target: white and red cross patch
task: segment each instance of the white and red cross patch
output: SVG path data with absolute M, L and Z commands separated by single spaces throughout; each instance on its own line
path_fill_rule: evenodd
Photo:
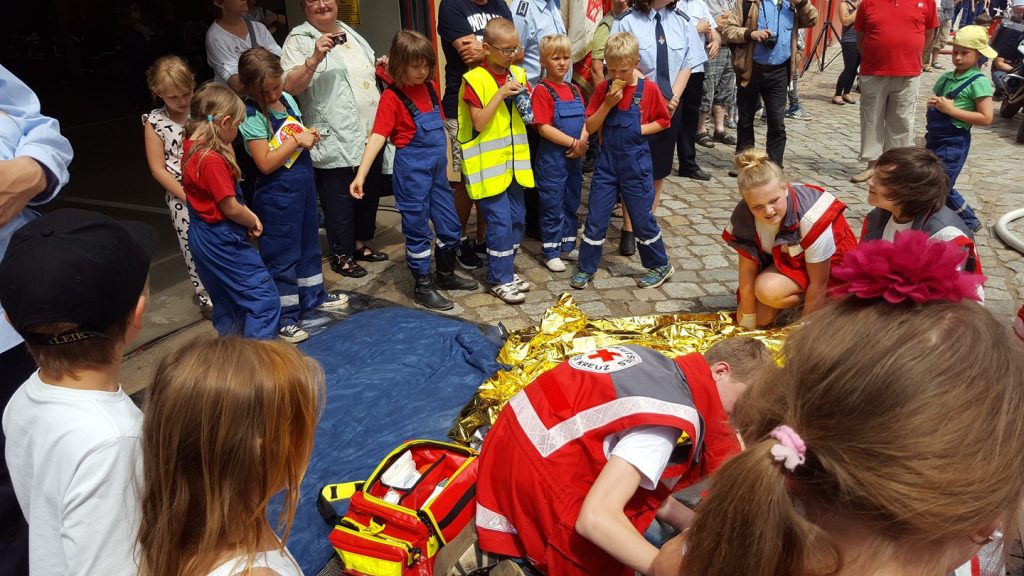
M 637 353 L 627 348 L 619 346 L 610 346 L 573 356 L 569 361 L 570 366 L 576 369 L 599 373 L 609 373 L 618 371 L 641 363 L 642 359 Z

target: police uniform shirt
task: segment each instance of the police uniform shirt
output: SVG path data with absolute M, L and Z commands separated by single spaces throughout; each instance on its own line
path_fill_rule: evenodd
M 689 23 L 696 29 L 697 21 L 702 20 L 709 23 L 711 29 L 718 29 L 717 23 L 712 15 L 708 6 L 704 0 L 679 0 L 676 9 L 681 10 L 690 17 Z M 709 32 L 707 37 L 697 34 L 702 40 L 702 46 L 706 46 L 707 42 L 712 38 Z M 704 72 L 704 66 L 703 64 L 692 69 L 692 73 L 700 73 Z M 707 56 L 705 48 L 705 57 Z
M 651 81 L 657 83 L 655 66 L 657 61 L 657 49 L 659 42 L 666 41 L 668 48 L 668 61 L 669 81 L 674 83 L 680 70 L 700 67 L 708 60 L 701 37 L 697 34 L 695 28 L 679 10 L 665 7 L 658 11 L 652 10 L 645 12 L 634 10 L 627 11 L 617 19 L 612 28 L 612 33 L 623 32 L 630 32 L 637 37 L 640 47 L 640 62 L 637 68 Z M 657 39 L 655 31 L 656 27 L 655 12 L 661 14 L 661 22 L 665 38 Z
M 539 42 L 546 35 L 566 34 L 566 29 L 558 6 L 555 0 L 517 0 L 512 7 L 513 18 L 524 53 L 524 59 L 520 64 L 526 71 L 529 82 L 533 85 L 538 85 L 543 72 L 543 68 L 540 62 Z M 563 80 L 572 81 L 572 68 L 570 67 Z

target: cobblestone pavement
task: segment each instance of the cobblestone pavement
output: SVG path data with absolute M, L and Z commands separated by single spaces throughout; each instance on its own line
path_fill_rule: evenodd
M 714 177 L 706 183 L 671 175 L 666 181 L 657 215 L 675 275 L 658 289 L 638 289 L 635 282 L 644 272 L 637 255 L 627 259 L 617 254 L 620 220 L 613 219 L 603 259 L 595 280 L 586 290 L 573 290 L 568 283 L 572 270 L 553 274 L 541 264 L 539 241 L 525 239 L 516 261 L 517 272 L 534 286 L 523 305 L 506 305 L 482 288 L 475 293 L 450 293 L 457 306 L 447 314 L 487 323 L 503 322 L 510 330 L 535 325 L 544 311 L 564 292 L 573 293 L 583 310 L 593 316 L 616 316 L 732 309 L 735 305 L 737 255 L 721 241 L 721 233 L 739 197 L 734 178 L 728 176 L 733 148 L 719 143 L 714 149 L 698 148 L 698 163 Z M 1009 317 L 1024 301 L 1024 256 L 1006 247 L 992 232 L 992 225 L 1004 212 L 1024 206 L 1023 181 L 1020 170 L 1024 147 L 1013 141 L 1021 116 L 1010 120 L 997 117 L 990 128 L 974 128 L 970 157 L 957 185 L 987 226 L 976 237 L 987 281 L 986 304 L 997 315 Z M 829 102 L 842 61 L 838 59 L 820 73 L 815 63 L 798 84 L 802 104 L 813 117 L 808 120 L 787 120 L 786 173 L 791 180 L 818 184 L 848 204 L 847 218 L 857 234 L 869 207 L 866 203 L 866 184 L 852 184 L 848 178 L 865 167 L 857 159 L 859 147 L 859 105 L 836 106 Z M 385 236 L 380 247 L 392 256 L 391 262 L 367 265 L 371 274 L 359 281 L 340 277 L 327 270 L 325 274 L 336 289 L 353 290 L 412 306 L 411 279 L 404 263 L 404 249 L 396 232 Z M 923 139 L 926 99 L 939 71 L 923 74 L 915 128 Z M 756 143 L 764 144 L 764 123 L 756 126 Z M 483 268 L 472 273 L 483 285 L 485 276 Z

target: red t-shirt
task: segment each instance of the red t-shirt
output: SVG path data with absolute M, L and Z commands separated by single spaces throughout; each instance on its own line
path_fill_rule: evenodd
M 865 75 L 919 77 L 922 68 L 921 59 L 926 31 L 937 28 L 938 22 L 935 0 L 863 0 L 856 14 L 854 29 L 862 34 L 860 74 Z
M 549 91 L 541 86 L 537 86 L 532 93 L 531 101 L 534 114 L 534 120 L 533 125 L 549 125 L 553 122 L 554 106 L 554 102 Z M 570 84 L 564 82 L 558 83 L 545 79 L 540 83 L 552 88 L 558 96 L 559 101 L 573 101 L 576 97 L 576 93 Z
M 396 93 L 390 89 L 386 89 L 382 93 L 375 119 L 372 132 L 388 138 L 398 148 L 402 148 L 410 143 L 416 132 L 416 126 L 412 116 Z M 431 112 L 433 108 L 426 82 L 422 84 L 402 87 L 402 92 L 411 99 L 418 110 L 422 112 Z M 431 84 L 440 106 L 440 93 L 436 84 L 432 80 Z
M 194 141 L 187 139 L 183 142 L 183 158 L 189 158 L 183 167 L 182 184 L 188 203 L 198 214 L 203 221 L 212 224 L 224 221 L 225 217 L 217 205 L 223 199 L 236 196 L 236 182 L 231 167 L 225 158 L 213 150 L 199 150 L 189 157 L 189 153 Z
M 645 85 L 642 99 L 640 103 L 641 117 L 641 124 L 656 122 L 665 129 L 671 125 L 671 118 L 668 112 L 665 100 L 655 83 L 647 81 Z M 606 80 L 597 85 L 585 112 L 588 117 L 593 115 L 601 105 L 605 97 L 608 87 L 608 81 Z M 623 96 L 618 105 L 619 110 L 628 110 L 632 103 L 633 97 L 636 90 L 636 85 L 623 87 Z
M 482 103 L 472 87 L 472 86 L 465 82 L 465 91 L 463 96 L 463 100 L 472 106 L 479 108 L 485 107 L 486 103 Z M 491 69 L 486 60 L 481 65 L 489 71 L 499 87 L 503 86 L 506 81 L 509 71 L 497 72 Z M 529 83 L 525 83 L 527 90 L 531 89 Z

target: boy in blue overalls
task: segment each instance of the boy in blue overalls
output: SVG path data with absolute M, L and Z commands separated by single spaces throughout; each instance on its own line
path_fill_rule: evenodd
M 588 135 L 585 129 L 585 108 L 580 94 L 573 85 L 563 80 L 572 63 L 572 53 L 570 39 L 564 35 L 550 35 L 542 38 L 539 45 L 541 62 L 547 76 L 532 93 L 534 125 L 542 139 L 538 143 L 535 175 L 539 195 L 542 256 L 545 266 L 553 272 L 563 272 L 567 268 L 562 259 L 575 260 L 578 255 L 575 249 L 578 220 L 577 211 L 580 205 L 582 182 L 582 157 L 586 154 Z
M 658 89 L 645 90 L 645 80 L 635 69 L 639 62 L 639 47 L 636 37 L 627 32 L 612 34 L 604 46 L 609 79 L 598 85 L 587 109 L 586 129 L 589 134 L 600 130 L 600 148 L 592 180 L 588 214 L 576 272 L 569 283 L 574 288 L 581 289 L 586 287 L 597 270 L 613 205 L 620 193 L 633 225 L 642 263 L 649 271 L 637 282 L 640 288 L 655 288 L 664 282 L 675 272 L 668 260 L 660 230 L 652 211 L 654 196 L 651 153 L 644 137 L 670 127 L 670 117 L 663 97 Z
M 972 125 L 988 126 L 993 120 L 992 86 L 978 67 L 978 61 L 981 56 L 992 58 L 998 55 L 989 45 L 988 33 L 981 26 L 971 25 L 960 29 L 953 42 L 952 59 L 955 69 L 941 75 L 933 87 L 934 95 L 928 99 L 926 147 L 937 155 L 942 162 L 950 181 L 950 189 L 945 205 L 954 211 L 972 231 L 977 232 L 983 226 L 973 210 L 955 188 L 956 181 L 965 163 L 970 147 Z

